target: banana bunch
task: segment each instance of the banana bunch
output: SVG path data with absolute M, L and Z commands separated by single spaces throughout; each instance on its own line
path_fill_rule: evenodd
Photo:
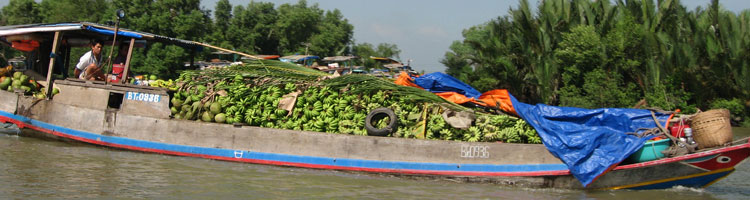
M 12 65 L 8 65 L 8 66 L 1 68 L 0 69 L 0 77 L 3 76 L 9 76 L 12 71 L 13 67 Z
M 166 88 L 170 90 L 171 91 L 177 91 L 178 88 L 176 84 L 175 84 L 176 82 L 171 79 L 166 80 L 158 79 L 157 80 L 153 80 L 149 81 L 149 86 L 154 87 Z

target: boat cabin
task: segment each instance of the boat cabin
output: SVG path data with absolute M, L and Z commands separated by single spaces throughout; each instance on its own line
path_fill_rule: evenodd
M 205 45 L 196 42 L 167 37 L 158 35 L 87 22 L 73 22 L 71 23 L 36 24 L 5 26 L 0 27 L 0 43 L 21 51 L 24 57 L 10 60 L 15 69 L 37 81 L 44 89 L 46 94 L 53 94 L 53 88 L 57 88 L 61 93 L 54 95 L 46 95 L 46 100 L 93 110 L 105 110 L 111 114 L 121 113 L 160 118 L 170 118 L 168 89 L 162 88 L 128 84 L 128 75 L 133 67 L 130 63 L 134 48 L 146 46 L 156 42 L 183 47 L 191 52 L 201 51 Z M 87 48 L 88 52 L 92 40 L 98 40 L 103 42 L 101 64 L 105 74 L 109 74 L 106 80 L 84 80 L 74 76 L 71 72 L 81 55 L 72 55 L 72 49 L 79 48 Z M 127 57 L 124 65 L 113 64 L 107 61 L 118 55 L 112 51 L 118 51 L 120 44 L 127 47 Z
M 353 72 L 351 70 L 361 68 L 355 65 L 355 60 L 360 57 L 354 56 L 334 56 L 332 57 L 326 57 L 321 60 L 323 64 L 318 70 L 333 74 L 337 72 L 340 74 L 349 74 Z
M 279 58 L 280 61 L 298 64 L 299 65 L 308 67 L 312 67 L 316 64 L 319 59 L 319 57 L 318 56 L 308 55 L 291 55 L 289 56 L 284 56 Z
M 400 72 L 404 71 L 411 74 L 418 74 L 407 64 L 401 63 L 401 62 L 391 58 L 383 57 L 377 57 L 371 56 L 370 58 L 378 62 L 382 68 L 379 70 L 373 69 L 372 74 L 385 74 L 381 76 L 396 78 Z

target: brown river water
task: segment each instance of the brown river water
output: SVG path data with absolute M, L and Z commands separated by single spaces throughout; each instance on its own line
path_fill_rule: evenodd
M 750 199 L 750 163 L 741 164 L 733 174 L 709 187 L 701 189 L 685 188 L 675 188 L 663 190 L 635 191 L 626 190 L 610 191 L 594 191 L 547 189 L 532 189 L 486 184 L 459 183 L 443 180 L 418 180 L 394 176 L 258 165 L 127 151 L 84 144 L 15 136 L 0 133 L 0 199 L 622 199 L 626 200 L 645 199 Z M 735 139 L 750 136 L 750 128 L 734 128 Z

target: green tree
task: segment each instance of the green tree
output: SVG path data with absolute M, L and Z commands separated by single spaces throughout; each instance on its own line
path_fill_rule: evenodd
M 102 23 L 108 20 L 113 20 L 115 12 L 104 12 L 109 9 L 110 3 L 105 0 L 42 0 L 40 7 L 40 14 L 43 18 L 43 22 L 48 23 L 83 21 L 98 23 Z
M 278 18 L 278 13 L 274 8 L 274 3 L 258 2 L 253 2 L 248 3 L 247 7 L 241 6 L 236 6 L 233 11 L 234 16 L 230 21 L 230 27 L 227 31 L 228 43 L 233 46 L 236 50 L 245 52 L 265 54 L 279 54 L 279 49 L 278 47 L 280 34 L 275 31 L 275 24 Z
M 232 17 L 232 6 L 229 2 L 228 0 L 222 0 L 218 1 L 215 7 L 214 16 L 214 20 L 215 26 L 219 32 L 223 32 L 224 30 L 228 29 L 230 24 L 230 20 Z
M 510 9 L 509 14 L 467 29 L 463 33 L 465 39 L 452 45 L 442 62 L 447 66 L 446 72 L 478 88 L 495 83 L 497 88 L 507 88 L 520 100 L 528 102 L 542 102 L 550 104 L 577 105 L 586 107 L 623 106 L 644 98 L 650 106 L 666 109 L 682 108 L 688 110 L 698 107 L 707 108 L 712 99 L 741 97 L 750 100 L 748 59 L 750 54 L 746 47 L 750 42 L 749 24 L 750 10 L 738 14 L 723 10 L 717 1 L 712 1 L 706 9 L 700 8 L 689 11 L 677 0 L 642 1 L 638 0 L 604 1 L 580 0 L 552 0 L 540 2 L 536 12 L 532 12 L 526 0 L 521 0 L 518 7 Z M 597 79 L 609 81 L 595 84 Z
M 398 59 L 400 58 L 400 52 L 401 52 L 396 44 L 384 43 L 380 43 L 377 47 L 375 53 L 376 51 L 376 55 L 382 57 L 386 57 Z
M 373 45 L 365 42 L 366 43 L 362 43 L 354 45 L 352 49 L 354 55 L 358 56 L 360 60 L 360 62 L 365 68 L 370 69 L 376 67 L 377 63 L 373 60 L 369 58 L 372 56 L 376 56 L 376 53 Z
M 474 75 L 473 70 L 472 63 L 469 56 L 474 53 L 472 48 L 468 45 L 464 43 L 458 41 L 454 41 L 449 48 L 451 51 L 445 53 L 444 57 L 440 62 L 448 68 L 444 72 L 466 83 L 470 84 L 473 79 L 469 76 Z
M 352 41 L 353 33 L 353 26 L 346 20 L 338 9 L 331 11 L 327 11 L 322 21 L 318 27 L 319 32 L 310 37 L 310 51 L 312 54 L 325 56 L 344 55 L 345 53 L 349 53 L 347 48 Z
M 208 36 L 207 40 L 214 44 L 219 46 L 225 48 L 233 49 L 235 47 L 229 39 L 228 34 L 231 23 L 232 15 L 232 6 L 228 0 L 221 0 L 217 2 L 215 7 L 213 23 L 214 23 L 214 29 L 212 33 Z
M 352 51 L 354 55 L 358 56 L 360 58 L 360 62 L 365 68 L 370 69 L 378 67 L 379 63 L 369 57 L 382 57 L 397 58 L 400 51 L 395 44 L 383 43 L 378 44 L 376 49 L 371 43 L 364 43 L 357 44 L 352 47 Z
M 41 6 L 33 0 L 10 0 L 6 6 L 2 8 L 3 15 L 2 16 L 4 23 L 8 25 L 25 24 L 38 23 L 42 22 L 42 17 L 40 13 Z
M 277 19 L 275 29 L 280 33 L 279 47 L 280 53 L 285 55 L 294 54 L 301 54 L 308 53 L 310 44 L 309 39 L 316 33 L 320 31 L 317 26 L 321 21 L 321 16 L 323 15 L 323 11 L 319 9 L 317 3 L 310 7 L 307 6 L 307 2 L 305 0 L 301 0 L 296 4 L 283 4 L 278 7 L 279 18 Z
M 109 13 L 113 13 L 117 9 L 123 9 L 127 14 L 126 18 L 121 21 L 122 27 L 134 30 L 142 31 L 177 38 L 189 40 L 200 41 L 207 37 L 212 25 L 208 11 L 200 9 L 200 0 L 137 0 L 133 1 L 113 0 Z M 135 50 L 131 64 L 133 72 L 137 74 L 155 74 L 161 77 L 167 78 L 171 78 L 177 75 L 177 71 L 185 69 L 184 63 L 190 60 L 191 55 L 197 55 L 199 60 L 202 55 L 189 49 L 187 50 L 176 46 L 157 43 L 147 45 L 146 48 Z

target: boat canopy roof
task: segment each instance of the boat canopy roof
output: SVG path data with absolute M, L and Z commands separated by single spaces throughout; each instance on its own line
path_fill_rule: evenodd
M 385 57 L 377 57 L 371 56 L 370 58 L 374 60 L 379 61 L 385 63 L 395 63 L 400 64 L 402 63 L 398 61 L 391 58 Z
M 279 55 L 254 55 L 254 57 L 248 57 L 244 56 L 240 58 L 242 59 L 251 60 L 255 60 L 259 58 L 267 60 L 274 59 L 276 59 L 280 57 Z
M 104 40 L 114 35 L 115 27 L 87 22 L 66 22 L 67 23 L 31 24 L 4 26 L 0 26 L 0 40 L 6 43 L 19 40 L 30 40 L 43 41 L 52 40 L 54 32 L 64 32 L 64 36 L 69 39 L 100 39 Z M 118 37 L 123 37 L 156 42 L 176 45 L 181 47 L 200 51 L 203 47 L 196 42 L 192 41 L 168 37 L 144 32 L 134 31 L 122 28 L 118 28 Z
M 332 57 L 326 57 L 322 59 L 322 61 L 329 62 L 339 62 L 348 61 L 359 57 L 355 56 L 334 56 Z
M 318 56 L 308 55 L 292 55 L 288 56 L 284 56 L 278 59 L 285 62 L 293 62 L 304 61 L 310 59 L 319 59 L 319 57 Z

